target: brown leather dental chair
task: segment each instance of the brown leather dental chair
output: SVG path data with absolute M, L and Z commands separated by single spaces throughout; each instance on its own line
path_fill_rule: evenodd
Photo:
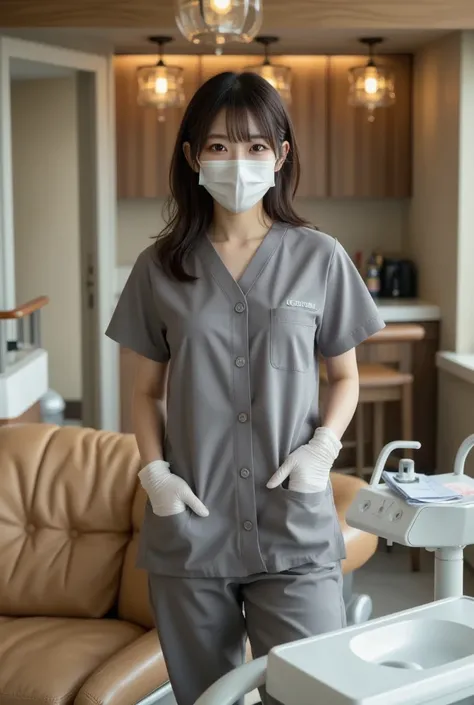
M 170 705 L 174 702 L 157 633 L 154 629 L 148 603 L 146 574 L 135 567 L 138 532 L 146 500 L 137 480 L 139 458 L 133 436 L 73 427 L 59 427 L 40 424 L 0 426 L 0 705 L 97 705 Z M 377 538 L 346 527 L 345 512 L 364 482 L 358 478 L 332 474 L 335 502 L 347 546 L 347 558 L 344 564 L 346 603 L 349 622 L 365 620 L 370 613 L 370 598 L 351 594 L 351 575 L 374 554 Z

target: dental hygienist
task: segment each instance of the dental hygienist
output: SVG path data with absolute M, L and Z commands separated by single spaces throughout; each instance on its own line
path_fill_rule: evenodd
M 292 204 L 299 177 L 298 153 L 292 124 L 277 92 L 258 75 L 226 73 L 214 77 L 200 88 L 188 106 L 177 139 L 171 167 L 171 198 L 168 224 L 154 244 L 141 253 L 126 284 L 106 334 L 138 355 L 133 405 L 134 428 L 143 466 L 138 476 L 148 496 L 138 563 L 149 572 L 150 595 L 163 652 L 178 705 L 191 705 L 209 685 L 242 662 L 247 635 L 255 658 L 267 653 L 275 645 L 339 628 L 345 623 L 341 570 L 344 545 L 335 511 L 329 474 L 341 447 L 340 439 L 355 412 L 359 392 L 355 347 L 384 326 L 371 297 L 346 252 L 336 240 L 315 230 L 297 215 Z M 331 386 L 323 420 L 318 411 L 318 355 L 325 357 Z

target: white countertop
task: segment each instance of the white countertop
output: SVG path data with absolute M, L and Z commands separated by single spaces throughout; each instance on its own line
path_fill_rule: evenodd
M 400 323 L 422 321 L 435 321 L 440 320 L 440 311 L 439 307 L 424 301 L 417 299 L 379 299 L 376 303 L 383 318 L 386 323 Z M 117 300 L 124 287 L 132 268 L 131 266 L 120 266 L 116 268 L 116 294 Z
M 375 301 L 383 318 L 386 323 L 400 323 L 420 321 L 436 321 L 440 320 L 440 311 L 439 307 L 419 299 L 380 299 Z
M 445 351 L 439 351 L 436 360 L 438 369 L 451 374 L 469 383 L 474 384 L 474 354 L 464 354 Z

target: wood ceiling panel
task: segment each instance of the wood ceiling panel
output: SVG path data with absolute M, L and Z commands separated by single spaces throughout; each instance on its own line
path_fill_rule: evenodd
M 417 28 L 426 29 L 465 29 L 474 28 L 474 0 L 264 0 L 264 30 L 326 28 L 393 29 Z M 165 30 L 174 27 L 173 0 L 0 0 L 0 27 L 161 27 Z

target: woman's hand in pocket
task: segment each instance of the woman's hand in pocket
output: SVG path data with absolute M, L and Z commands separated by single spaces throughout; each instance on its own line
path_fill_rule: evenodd
M 181 513 L 188 507 L 200 517 L 206 517 L 210 514 L 207 509 L 183 479 L 171 473 L 169 464 L 161 459 L 150 463 L 139 472 L 139 479 L 148 496 L 154 514 L 163 517 L 174 515 Z
M 268 488 L 272 489 L 279 486 L 289 477 L 289 490 L 303 493 L 312 493 L 321 492 L 326 489 L 330 472 L 342 446 L 340 441 L 331 429 L 324 427 L 319 427 L 309 443 L 301 446 L 291 453 L 267 484 Z

